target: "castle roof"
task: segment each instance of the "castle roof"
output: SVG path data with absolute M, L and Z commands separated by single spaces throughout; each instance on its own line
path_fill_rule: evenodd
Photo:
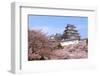
M 67 27 L 71 27 L 76 28 L 75 26 L 71 24 L 67 24 Z

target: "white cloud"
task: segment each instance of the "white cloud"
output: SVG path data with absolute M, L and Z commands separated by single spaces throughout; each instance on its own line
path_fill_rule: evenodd
M 49 29 L 47 26 L 43 26 L 39 27 L 41 26 L 38 26 L 34 25 L 36 26 L 32 25 L 34 26 L 29 29 L 31 30 L 35 29 L 36 30 L 42 30 L 42 32 L 47 33 L 48 33 Z

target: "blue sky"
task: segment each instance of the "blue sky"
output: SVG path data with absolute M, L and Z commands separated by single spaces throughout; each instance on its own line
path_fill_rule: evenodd
M 76 28 L 80 34 L 82 38 L 84 38 L 88 37 L 88 18 L 86 17 L 70 16 L 42 16 L 30 15 L 29 18 L 29 22 L 28 26 L 29 24 L 29 29 L 35 29 L 40 30 L 41 28 L 42 31 L 48 35 L 56 34 L 57 33 L 61 33 L 62 34 L 64 32 L 65 28 L 67 25 L 68 24 L 72 24 L 76 26 Z

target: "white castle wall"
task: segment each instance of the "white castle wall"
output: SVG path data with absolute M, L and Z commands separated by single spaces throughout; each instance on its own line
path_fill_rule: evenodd
M 79 43 L 79 40 L 74 40 L 70 41 L 66 41 L 62 42 L 61 43 L 62 46 L 66 46 L 71 44 L 75 44 Z

